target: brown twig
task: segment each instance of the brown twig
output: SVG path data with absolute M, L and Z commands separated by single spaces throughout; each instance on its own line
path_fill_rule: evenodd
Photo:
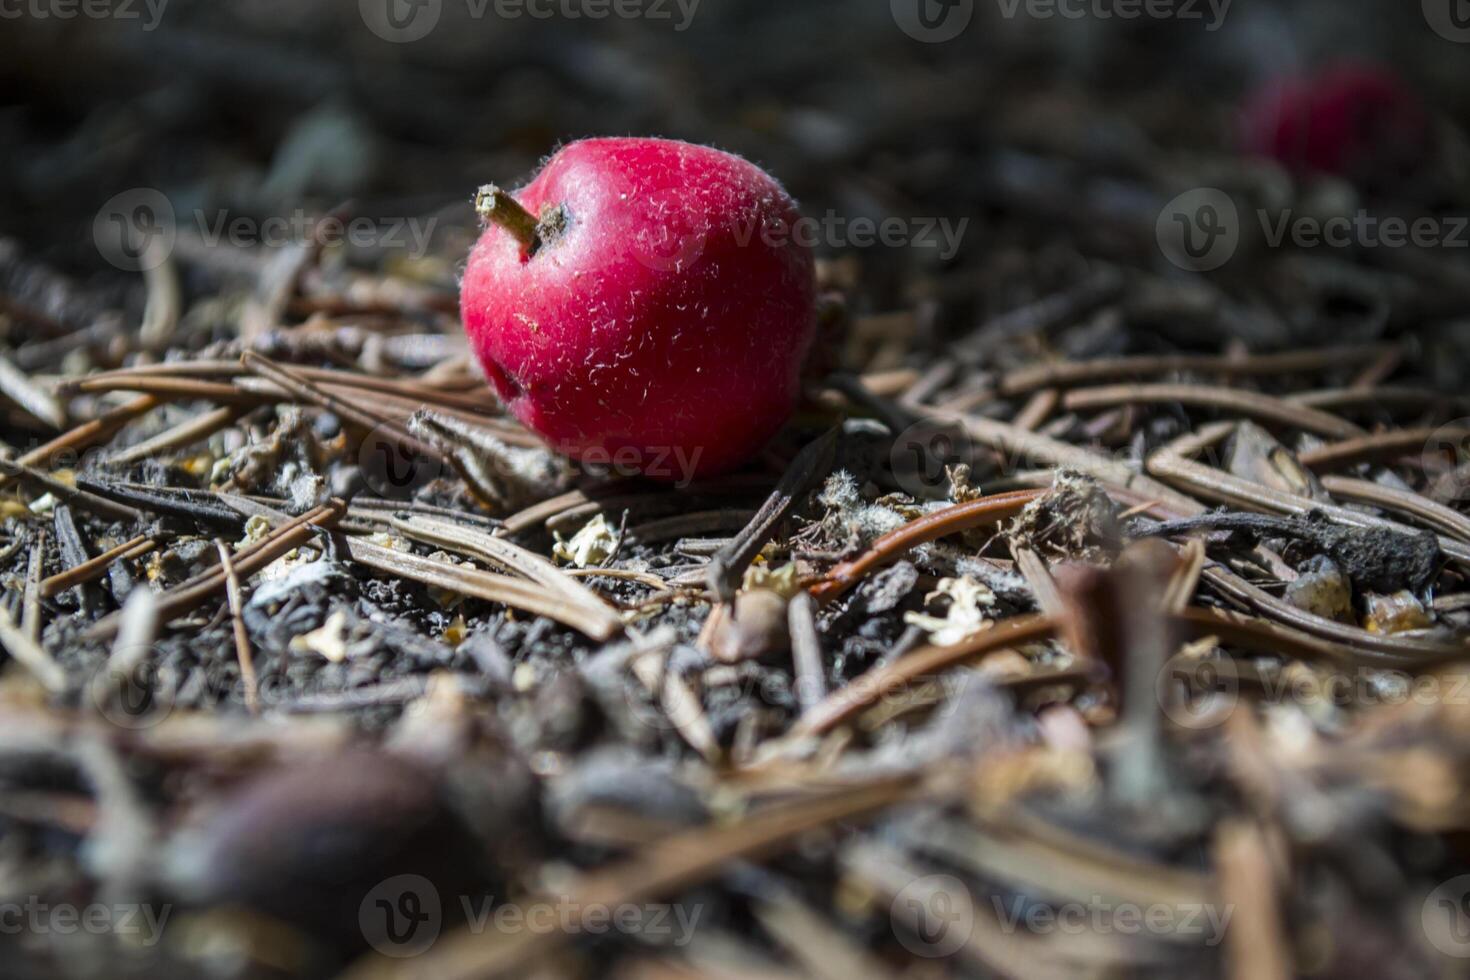
M 240 414 L 240 408 L 231 405 L 217 408 L 197 415 L 173 427 L 107 457 L 104 464 L 113 467 L 129 466 L 147 459 L 156 458 L 190 445 L 208 437 L 233 422 Z
M 836 598 L 874 569 L 897 559 L 917 546 L 949 535 L 976 528 L 993 525 L 1018 515 L 1025 506 L 1042 495 L 1044 490 L 1023 490 L 989 496 L 946 508 L 913 521 L 878 538 L 869 549 L 857 558 L 841 563 L 829 571 L 822 581 L 809 590 L 815 599 L 824 602 Z
M 910 796 L 918 781 L 911 775 L 876 779 L 750 814 L 726 826 L 692 829 L 647 847 L 617 865 L 588 874 L 568 887 L 571 897 L 567 904 L 583 910 L 613 909 L 630 902 L 646 902 L 695 886 L 738 860 L 756 860 L 778 853 L 807 833 L 834 824 L 862 820 Z M 511 933 L 463 929 L 439 940 L 431 951 L 408 965 L 378 955 L 358 962 L 345 976 L 347 980 L 383 980 L 431 975 L 449 980 L 466 980 L 525 973 L 535 958 L 559 947 L 570 939 L 567 930 L 521 930 Z M 568 928 L 583 928 L 580 915 L 567 922 Z M 533 895 L 522 901 L 537 901 Z
M 105 498 L 54 479 L 45 473 L 24 464 L 0 456 L 0 473 L 19 482 L 39 494 L 49 493 L 58 500 L 70 503 L 110 520 L 138 521 L 142 517 L 136 509 L 118 504 Z
M 240 584 L 228 546 L 222 541 L 216 538 L 215 543 L 225 581 L 226 595 L 231 617 L 234 642 L 244 690 L 244 699 L 247 710 L 256 716 L 260 713 L 259 686 L 250 643 L 244 622 Z
M 1012 372 L 999 383 L 998 394 L 1007 397 L 1023 394 L 1042 387 L 1067 387 L 1131 377 L 1183 372 L 1215 374 L 1225 377 L 1302 373 L 1358 364 L 1378 358 L 1386 348 L 1382 344 L 1308 349 L 1236 357 L 1203 355 L 1152 355 L 1045 364 Z
M 1370 504 L 1412 517 L 1443 534 L 1451 536 L 1463 542 L 1470 543 L 1470 518 L 1445 505 L 1419 494 L 1366 480 L 1333 475 L 1321 477 L 1322 486 L 1335 496 L 1342 497 L 1354 502 Z
M 77 585 L 90 581 L 103 574 L 115 560 L 132 560 L 144 555 L 156 548 L 156 542 L 147 535 L 139 535 L 102 553 L 83 563 L 41 580 L 39 584 L 39 595 L 44 598 L 49 598 Z
M 1215 409 L 1289 428 L 1341 439 L 1350 439 L 1363 435 L 1363 429 L 1332 414 L 1252 391 L 1209 385 L 1174 384 L 1122 384 L 1101 387 L 1077 389 L 1067 392 L 1062 401 L 1064 408 L 1074 411 L 1085 411 L 1131 404 L 1177 404 Z
M 1203 509 L 1196 501 L 1134 470 L 1126 464 L 1072 444 L 1021 429 L 1011 424 L 978 416 L 931 409 L 932 416 L 959 423 L 970 437 L 1003 455 L 1003 469 L 1013 471 L 1039 465 L 1071 469 L 1105 482 L 1136 489 L 1181 510 L 1196 512 Z
M 288 552 L 306 543 L 320 530 L 335 523 L 345 511 L 345 504 L 338 499 L 275 527 L 267 536 L 235 554 L 235 569 L 237 574 L 247 578 Z M 164 625 L 195 608 L 210 596 L 224 590 L 227 576 L 216 566 L 193 577 L 157 597 L 158 624 Z M 120 624 L 118 612 L 97 621 L 84 635 L 91 640 L 104 639 L 116 634 Z
M 392 436 L 397 445 L 408 455 L 443 465 L 447 462 L 438 450 L 412 435 L 402 423 L 384 414 L 371 411 L 358 404 L 350 404 L 320 388 L 317 384 L 302 377 L 292 370 L 275 363 L 251 350 L 242 355 L 242 364 L 303 400 L 332 412 L 341 418 L 366 430 L 382 429 Z
M 1303 465 L 1314 470 L 1339 469 L 1359 463 L 1389 459 L 1406 454 L 1420 455 L 1431 439 L 1438 437 L 1460 440 L 1470 439 L 1470 429 L 1455 429 L 1408 428 L 1360 436 L 1298 453 L 1298 459 Z
M 80 424 L 42 445 L 17 457 L 15 462 L 25 465 L 50 468 L 49 461 L 65 452 L 75 452 L 110 438 L 125 425 L 154 408 L 162 402 L 152 395 L 142 395 L 89 421 Z M 6 486 L 10 478 L 0 473 L 0 487 Z
M 771 493 L 747 525 L 710 559 L 706 571 L 708 588 L 719 601 L 726 602 L 732 598 L 746 569 L 764 546 L 776 528 L 816 480 L 828 473 L 835 455 L 840 429 L 834 427 L 803 448 L 796 456 Z

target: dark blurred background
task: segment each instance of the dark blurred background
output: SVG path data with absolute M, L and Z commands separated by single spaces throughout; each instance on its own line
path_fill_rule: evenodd
M 934 314 L 920 325 L 947 338 L 1079 279 L 1094 259 L 1181 276 L 1161 258 L 1154 228 L 1164 202 L 1191 188 L 1216 185 L 1285 203 L 1321 189 L 1242 153 L 1241 107 L 1280 80 L 1343 64 L 1376 65 L 1422 104 L 1435 147 L 1410 178 L 1382 188 L 1354 178 L 1327 184 L 1327 207 L 1346 207 L 1333 193 L 1372 195 L 1416 213 L 1458 208 L 1466 199 L 1461 131 L 1470 113 L 1470 33 L 1453 16 L 1464 1 L 1066 0 L 682 0 L 378 0 L 302 3 L 297 0 L 96 0 L 8 0 L 0 30 L 0 229 L 10 246 L 137 310 L 141 283 L 100 256 L 92 227 L 113 196 L 142 187 L 161 190 L 179 215 L 319 214 L 350 201 L 351 214 L 393 220 L 434 215 L 429 255 L 353 257 L 449 290 L 474 227 L 469 200 L 481 182 L 522 182 L 558 143 L 589 134 L 655 134 L 715 144 L 750 157 L 785 181 L 808 215 L 970 219 L 959 249 L 850 247 L 841 238 L 823 242 L 828 281 L 844 287 L 857 313 L 916 307 Z M 1243 336 L 1253 346 L 1335 339 L 1335 325 L 1313 331 L 1274 324 Z M 189 271 L 198 221 L 180 220 L 180 253 Z M 1240 261 L 1218 275 L 1251 281 L 1255 268 Z M 1409 316 L 1415 325 L 1449 315 L 1442 305 Z M 1440 252 L 1425 261 L 1461 263 L 1466 252 Z M 216 254 L 201 264 L 227 272 L 232 260 Z M 1383 267 L 1382 255 L 1347 257 Z M 1464 289 L 1453 271 L 1435 275 Z M 1397 133 L 1368 143 L 1401 143 Z

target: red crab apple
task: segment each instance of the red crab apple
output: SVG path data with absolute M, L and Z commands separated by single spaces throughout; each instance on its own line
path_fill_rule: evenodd
M 1412 88 L 1392 71 L 1369 65 L 1343 63 L 1306 76 L 1275 79 L 1254 93 L 1245 105 L 1241 121 L 1242 138 L 1246 151 L 1274 159 L 1297 173 L 1326 173 L 1346 177 L 1359 183 L 1378 184 L 1410 178 L 1430 156 L 1433 141 L 1431 116 Z
M 790 234 L 799 212 L 791 198 L 769 174 L 739 156 L 665 138 L 607 138 L 573 142 L 556 151 L 530 183 L 513 196 L 491 185 L 481 189 L 476 206 L 488 225 L 469 257 L 460 292 L 464 328 L 485 373 L 514 416 L 559 451 L 585 462 L 677 482 L 730 469 L 760 449 L 789 417 L 797 398 L 800 373 L 815 330 L 813 261 L 809 250 Z

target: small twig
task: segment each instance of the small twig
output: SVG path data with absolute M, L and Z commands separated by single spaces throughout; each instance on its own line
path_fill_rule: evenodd
M 878 538 L 867 551 L 855 559 L 841 563 L 829 571 L 824 580 L 810 589 L 813 597 L 824 602 L 836 598 L 874 569 L 895 560 L 919 545 L 953 534 L 983 526 L 990 526 L 1018 515 L 1025 506 L 1046 492 L 1042 490 L 1022 490 L 988 496 L 946 508 L 913 521 Z
M 1180 553 L 1182 560 L 1170 580 L 1161 606 L 1172 615 L 1180 615 L 1188 608 L 1198 587 L 1199 582 L 1206 563 L 1206 550 L 1203 540 L 1192 539 L 1183 546 Z
M 1017 413 L 1011 423 L 1019 429 L 1033 432 L 1042 425 L 1056 408 L 1060 401 L 1060 392 L 1055 388 L 1043 388 L 1033 393 L 1026 403 Z
M 1259 588 L 1223 566 L 1211 565 L 1203 569 L 1202 576 L 1213 588 L 1242 603 L 1277 624 L 1336 644 L 1337 655 L 1347 662 L 1367 666 L 1403 668 L 1413 665 L 1433 665 L 1458 660 L 1470 655 L 1470 644 L 1447 643 L 1410 636 L 1373 633 L 1359 627 L 1329 619 L 1299 608 Z
M 250 642 L 243 620 L 243 606 L 238 579 L 228 546 L 222 541 L 216 538 L 215 543 L 224 575 L 227 600 L 231 616 L 233 636 L 244 689 L 244 699 L 247 710 L 252 714 L 260 714 L 258 679 L 255 670 Z
M 933 409 L 930 415 L 960 423 L 971 438 L 1003 455 L 1005 470 L 1023 469 L 1038 465 L 1071 469 L 1102 481 L 1137 490 L 1187 512 L 1196 512 L 1204 509 L 1199 503 L 1121 462 L 1072 444 L 1021 429 L 1012 424 L 970 414 Z
M 999 650 L 1053 638 L 1056 626 L 1055 620 L 1044 615 L 1023 615 L 1004 620 L 960 643 L 942 647 L 928 646 L 922 647 L 888 664 L 873 668 L 853 679 L 804 713 L 790 732 L 793 737 L 823 734 L 848 720 L 879 699 L 969 660 Z
M 497 416 L 496 401 L 481 382 L 479 391 L 451 391 L 419 378 L 382 377 L 339 368 L 326 368 L 294 364 L 290 370 L 302 378 L 320 384 L 327 390 L 357 389 L 394 396 L 417 405 L 429 405 L 492 418 Z M 252 373 L 236 359 L 177 361 L 99 372 L 80 379 L 61 381 L 62 387 L 80 391 L 110 391 L 109 382 L 135 379 L 172 378 L 187 380 L 235 380 L 250 377 Z
M 4 607 L 0 604 L 0 643 L 15 661 L 31 673 L 47 691 L 53 694 L 63 693 L 67 686 L 66 672 L 25 630 L 16 624 Z
M 667 668 L 667 655 L 661 652 L 650 652 L 635 656 L 629 663 L 631 671 L 659 703 L 661 708 L 684 740 L 710 764 L 718 764 L 723 753 L 699 699 L 682 678 Z
M 1022 574 L 1036 599 L 1038 608 L 1043 613 L 1059 621 L 1068 614 L 1068 607 L 1046 563 L 1034 549 L 1012 542 L 1011 549 L 1018 570 Z
M 1074 389 L 1064 396 L 1063 405 L 1067 410 L 1082 411 L 1133 404 L 1178 404 L 1216 409 L 1253 419 L 1334 438 L 1349 439 L 1364 435 L 1361 428 L 1326 412 L 1248 390 L 1207 385 L 1179 384 L 1124 384 L 1092 388 Z
M 138 508 L 143 511 L 178 517 L 191 522 L 234 532 L 241 530 L 244 522 L 235 511 L 218 503 L 212 494 L 186 490 L 158 490 L 153 488 L 81 477 L 76 477 L 78 488 L 123 505 Z
M 181 308 L 181 294 L 177 270 L 171 252 L 161 238 L 155 237 L 150 240 L 143 271 L 147 293 L 142 323 L 139 330 L 139 342 L 146 351 L 162 351 L 167 347 L 179 323 Z
M 204 439 L 227 426 L 240 415 L 239 407 L 226 405 L 200 414 L 182 423 L 109 456 L 104 461 L 104 465 L 112 467 L 128 466 L 178 450 Z
M 788 627 L 790 635 L 795 687 L 798 702 L 803 713 L 811 709 L 825 697 L 827 692 L 823 654 L 815 617 L 816 603 L 810 594 L 804 592 L 792 597 L 788 605 Z
M 409 519 L 389 518 L 388 523 L 410 537 L 477 558 L 507 569 L 551 591 L 565 602 L 577 608 L 584 623 L 597 623 L 596 632 L 607 638 L 622 630 L 622 621 L 601 597 L 569 576 L 550 561 L 507 540 L 478 529 L 424 516 Z
M 323 390 L 315 383 L 253 351 L 247 351 L 242 357 L 242 364 L 303 400 L 321 407 L 366 430 L 386 429 L 400 448 L 411 456 L 444 465 L 447 461 L 438 450 L 412 435 L 403 424 L 385 415 L 373 413 L 356 404 L 351 404 Z
M 912 794 L 919 780 L 906 774 L 819 792 L 814 797 L 763 809 L 726 824 L 689 830 L 652 844 L 619 863 L 588 874 L 570 884 L 564 903 L 573 908 L 592 910 L 616 908 L 628 902 L 646 902 L 692 888 L 744 859 L 753 860 L 777 854 L 806 834 L 831 825 L 849 825 L 900 802 Z M 344 974 L 344 980 L 384 980 L 424 976 L 482 977 L 524 975 L 536 956 L 552 951 L 569 941 L 569 930 L 583 931 L 584 918 L 574 915 L 556 930 L 525 929 L 511 932 L 465 928 L 438 940 L 431 951 L 417 958 L 410 967 L 380 956 L 362 959 Z M 520 904 L 539 901 L 529 895 Z
M 1298 458 L 1302 465 L 1314 470 L 1338 469 L 1359 463 L 1393 458 L 1405 454 L 1419 454 L 1433 437 L 1459 440 L 1470 440 L 1470 429 L 1454 429 L 1408 428 L 1355 437 L 1299 453 Z
M 139 535 L 112 548 L 81 564 L 76 565 L 39 582 L 39 597 L 49 598 L 76 586 L 92 580 L 103 574 L 113 562 L 120 559 L 131 560 L 148 553 L 156 547 L 156 542 L 147 535 Z
M 261 540 L 237 553 L 235 557 L 235 571 L 241 576 L 248 577 L 288 552 L 304 544 L 318 532 L 339 520 L 346 508 L 341 500 L 333 500 L 279 526 Z M 157 601 L 157 613 L 159 624 L 166 624 L 195 608 L 210 596 L 223 590 L 226 584 L 225 575 L 220 568 L 211 568 L 160 595 Z M 84 636 L 95 641 L 116 634 L 119 626 L 119 613 L 114 613 L 95 623 Z
M 1449 535 L 1470 544 L 1470 518 L 1438 502 L 1418 494 L 1366 480 L 1332 475 L 1321 477 L 1322 486 L 1334 495 L 1354 502 L 1367 503 L 1416 518 L 1443 534 Z
M 1149 355 L 1046 364 L 1013 372 L 1000 381 L 998 394 L 1009 397 L 1045 387 L 1069 387 L 1079 384 L 1101 382 L 1129 377 L 1185 372 L 1211 373 L 1226 377 L 1302 373 L 1358 364 L 1378 358 L 1387 348 L 1383 344 L 1306 349 L 1244 356 L 1182 355 Z
M 161 373 L 151 374 L 120 374 L 111 377 L 83 378 L 64 384 L 67 389 L 82 393 L 102 393 L 120 391 L 136 392 L 159 399 L 192 399 L 250 406 L 259 404 L 264 399 L 261 394 L 242 390 L 233 384 Z
M 710 591 L 722 602 L 730 601 L 737 589 L 746 569 L 765 545 L 776 528 L 816 480 L 830 471 L 841 429 L 834 427 L 803 448 L 796 456 L 771 493 L 747 525 L 710 559 L 707 569 L 707 581 Z
M 141 395 L 119 407 L 111 410 L 96 418 L 80 424 L 35 449 L 16 457 L 15 462 L 24 465 L 48 468 L 51 460 L 65 452 L 74 452 L 110 438 L 125 425 L 159 405 L 161 400 L 151 395 Z M 0 474 L 0 488 L 9 482 L 9 475 Z
M 1420 533 L 1414 528 L 1361 511 L 1298 496 L 1243 479 L 1161 449 L 1149 457 L 1147 463 L 1149 471 L 1160 477 L 1175 480 L 1205 498 L 1243 508 L 1299 516 L 1317 511 L 1339 524 L 1357 527 L 1383 527 L 1410 534 Z M 1445 554 L 1462 562 L 1470 563 L 1470 545 L 1441 535 L 1438 543 Z
M 41 388 L 7 356 L 0 354 L 0 391 L 28 413 L 52 429 L 63 429 L 66 424 L 66 415 L 64 407 L 51 393 Z
M 1232 818 L 1220 823 L 1214 834 L 1214 864 L 1217 870 L 1222 907 L 1238 909 L 1238 915 L 1225 935 L 1229 977 L 1233 980 L 1287 980 L 1296 974 L 1293 950 L 1283 928 L 1284 916 L 1277 893 L 1282 871 L 1274 865 L 1267 840 L 1261 829 L 1244 818 Z
M 21 628 L 31 640 L 39 642 L 41 626 L 41 600 L 44 596 L 44 581 L 41 576 L 44 569 L 47 539 L 46 529 L 38 527 L 29 557 L 22 604 Z
M 622 629 L 621 621 L 601 607 L 594 613 L 582 606 L 569 603 L 565 596 L 521 579 L 460 566 L 379 546 L 358 537 L 346 537 L 345 541 L 349 557 L 359 563 L 449 591 L 507 605 L 555 620 L 599 641 L 605 641 Z
M 0 456 L 0 472 L 41 494 L 48 493 L 59 500 L 68 502 L 110 520 L 138 521 L 142 519 L 141 513 L 133 508 L 120 505 L 97 495 L 61 482 L 40 471 L 19 462 Z
M 1366 388 L 1334 388 L 1303 392 L 1286 396 L 1286 401 L 1328 411 L 1357 408 L 1380 410 L 1391 408 L 1420 409 L 1438 407 L 1470 407 L 1470 396 L 1437 390 L 1429 387 L 1408 387 L 1395 385 Z

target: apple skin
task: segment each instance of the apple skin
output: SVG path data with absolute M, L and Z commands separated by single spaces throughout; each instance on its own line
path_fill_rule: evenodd
M 1346 63 L 1326 68 L 1312 75 L 1274 79 L 1251 95 L 1241 115 L 1241 139 L 1246 152 L 1274 159 L 1296 174 L 1325 173 L 1345 177 L 1361 185 L 1392 185 L 1415 176 L 1433 152 L 1432 117 L 1414 90 L 1391 70 L 1366 64 Z
M 514 415 L 558 451 L 584 461 L 675 483 L 726 471 L 751 458 L 787 420 L 798 398 L 800 373 L 815 331 L 815 288 L 811 250 L 790 233 L 799 215 L 794 202 L 771 176 L 741 157 L 706 147 L 662 138 L 605 138 L 572 142 L 556 152 L 514 198 L 534 216 L 560 205 L 566 224 L 529 255 L 510 232 L 490 223 L 470 254 L 461 289 L 461 314 L 469 341 L 496 392 Z

